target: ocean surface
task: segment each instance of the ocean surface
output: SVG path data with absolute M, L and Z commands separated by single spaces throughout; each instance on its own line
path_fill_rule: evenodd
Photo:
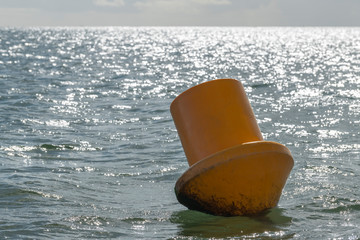
M 360 28 L 281 28 L 169 27 L 65 28 L 0 28 L 0 239 L 360 239 Z M 218 217 L 188 210 L 177 202 L 174 191 L 175 182 L 189 167 L 169 111 L 170 103 L 178 94 L 200 83 L 219 78 L 234 78 L 240 80 L 244 86 L 265 139 L 285 144 L 292 153 L 295 163 L 277 207 L 257 216 L 249 217 Z

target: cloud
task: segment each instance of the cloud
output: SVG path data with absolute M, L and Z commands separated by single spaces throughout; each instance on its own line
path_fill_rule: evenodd
M 40 12 L 36 9 L 32 8 L 14 8 L 8 7 L 10 8 L 0 8 L 0 21 L 2 26 L 25 26 L 30 20 L 34 20 L 34 16 L 39 16 Z M 33 25 L 39 24 L 39 23 L 36 18 L 36 23 Z
M 210 5 L 228 5 L 232 3 L 228 0 L 191 0 L 189 1 L 195 4 Z
M 0 0 L 0 26 L 120 26 L 360 26 L 360 15 L 358 11 L 360 4 L 359 0 L 280 0 L 75 0 Z
M 93 0 L 93 3 L 98 6 L 107 7 L 121 7 L 125 5 L 125 4 L 124 0 Z
M 311 0 L 294 1 L 282 0 L 278 0 L 278 6 L 279 10 L 283 13 L 282 23 L 292 26 L 359 26 L 360 22 L 360 16 L 359 12 L 360 6 L 360 1 L 356 0 L 344 0 L 340 1 L 334 0 L 319 0 L 315 1 Z
M 144 0 L 142 1 L 138 1 L 134 3 L 134 6 L 139 8 L 142 9 L 166 9 L 171 10 L 169 9 L 178 10 L 186 10 L 184 9 L 190 10 L 194 8 L 215 5 L 230 5 L 232 1 L 226 0 L 181 0 L 183 1 L 175 0 Z
M 271 0 L 269 1 L 259 1 L 255 2 L 251 5 L 247 4 L 243 2 L 243 5 L 233 9 L 229 11 L 220 18 L 226 25 L 235 26 L 274 26 L 281 25 L 282 13 L 279 8 L 278 0 Z
M 163 18 L 166 16 L 171 22 L 170 18 L 178 16 L 184 17 L 194 15 L 200 16 L 202 14 L 207 13 L 213 9 L 217 7 L 224 7 L 232 4 L 230 0 L 170 0 L 142 0 L 134 3 L 134 5 L 144 16 L 149 15 L 153 15 L 157 19 Z

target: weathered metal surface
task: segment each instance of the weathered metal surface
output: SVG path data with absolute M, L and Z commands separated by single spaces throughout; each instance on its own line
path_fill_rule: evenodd
M 178 201 L 190 209 L 223 216 L 250 215 L 257 214 L 265 210 L 276 206 L 280 197 L 288 176 L 293 166 L 293 160 L 289 151 L 286 147 L 277 143 L 261 141 L 240 145 L 235 147 L 221 152 L 201 161 L 194 165 L 180 177 L 175 186 L 175 190 Z

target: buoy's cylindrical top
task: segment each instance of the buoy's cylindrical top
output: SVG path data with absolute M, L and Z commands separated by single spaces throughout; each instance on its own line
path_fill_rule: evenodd
M 223 150 L 246 142 L 259 141 L 263 140 L 260 130 L 242 84 L 238 80 L 232 79 L 219 79 L 200 84 L 187 90 L 174 99 L 170 107 L 171 113 L 190 166 L 202 159 Z

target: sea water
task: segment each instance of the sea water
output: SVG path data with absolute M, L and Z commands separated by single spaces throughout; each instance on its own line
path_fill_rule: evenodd
M 360 239 L 360 28 L 307 28 L 141 27 L 83 28 L 0 28 L 0 239 L 172 239 L 262 239 Z M 247 217 L 219 217 L 188 210 L 177 202 L 173 189 L 176 181 L 189 167 L 169 111 L 169 105 L 178 94 L 200 83 L 217 78 L 235 78 L 243 83 L 264 138 L 284 144 L 291 150 L 295 163 L 277 207 L 257 216 Z

